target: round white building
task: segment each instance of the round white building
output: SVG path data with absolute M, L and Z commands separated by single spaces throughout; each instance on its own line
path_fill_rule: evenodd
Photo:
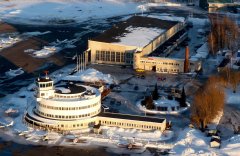
M 53 82 L 50 78 L 47 77 L 43 78 L 38 78 L 37 81 L 38 90 L 37 91 L 37 99 L 34 104 L 29 107 L 27 112 L 25 116 L 25 120 L 29 124 L 33 126 L 43 127 L 49 129 L 62 130 L 66 130 L 83 129 L 88 127 L 94 125 L 96 120 L 95 118 L 101 111 L 101 93 L 95 88 L 88 86 L 73 84 L 62 85 L 55 88 L 53 86 Z

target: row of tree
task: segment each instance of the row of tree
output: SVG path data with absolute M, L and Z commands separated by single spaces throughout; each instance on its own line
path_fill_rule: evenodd
M 158 100 L 159 98 L 158 88 L 157 84 L 156 84 L 153 91 L 152 91 L 150 95 L 146 95 L 144 99 L 141 102 L 141 104 L 145 106 L 146 108 L 151 110 L 156 108 L 155 107 L 153 100 Z M 180 107 L 187 107 L 186 100 L 186 96 L 184 86 L 181 93 L 181 98 L 180 98 L 176 100 L 180 102 L 179 103 Z
M 222 16 L 210 15 L 209 17 L 211 25 L 211 31 L 208 37 L 209 50 L 212 55 L 216 55 L 218 51 L 224 49 L 228 49 L 232 51 L 232 52 L 236 52 L 238 50 L 239 44 L 239 35 L 238 26 L 234 20 L 229 18 L 230 17 Z

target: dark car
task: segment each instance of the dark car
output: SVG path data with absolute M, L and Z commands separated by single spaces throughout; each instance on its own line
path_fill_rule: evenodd
M 143 75 L 141 75 L 141 79 L 145 79 L 145 76 Z

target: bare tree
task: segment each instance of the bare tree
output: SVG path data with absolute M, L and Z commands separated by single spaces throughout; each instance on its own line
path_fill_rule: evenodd
M 209 49 L 209 50 L 212 55 L 216 55 L 217 51 L 221 50 L 226 48 L 232 51 L 232 52 L 236 52 L 239 46 L 239 35 L 238 26 L 234 20 L 229 18 L 229 17 L 224 16 L 224 17 L 216 15 L 218 17 L 211 15 L 209 17 L 211 25 L 211 32 L 208 37 Z
M 191 118 L 192 122 L 196 124 L 201 130 L 204 130 L 205 129 L 207 124 L 213 120 L 219 113 L 219 112 L 223 110 L 224 104 L 225 94 L 223 89 L 224 88 L 215 81 L 214 83 L 213 78 L 212 78 L 203 86 L 197 91 L 194 98 L 193 103 L 191 107 Z
M 231 86 L 233 90 L 234 93 L 236 93 L 237 87 L 239 85 L 240 81 L 240 72 L 232 69 L 228 67 L 225 67 L 220 73 L 220 77 L 221 77 L 224 83 L 225 88 L 227 86 Z

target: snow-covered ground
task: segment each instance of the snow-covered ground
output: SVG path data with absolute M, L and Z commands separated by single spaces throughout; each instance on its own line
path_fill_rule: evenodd
M 119 15 L 123 15 L 135 13 L 140 12 L 138 6 L 140 3 L 133 2 L 125 0 L 121 1 L 115 0 L 100 0 L 102 1 L 95 0 L 91 0 L 87 1 L 83 0 L 71 0 L 71 2 L 64 0 L 26 0 L 22 1 L 16 0 L 9 1 L 0 1 L 0 17 L 5 21 L 14 23 L 35 24 L 65 24 L 77 22 L 77 23 L 92 19 L 95 19 L 113 17 Z
M 225 90 L 226 96 L 226 102 L 227 104 L 231 104 L 238 105 L 240 108 L 240 84 L 237 88 L 236 93 L 235 92 L 234 94 L 232 89 L 227 89 Z
M 21 41 L 22 39 L 20 38 L 18 33 L 10 33 L 8 34 L 1 34 L 0 37 L 0 51 L 5 48 L 11 47 L 13 45 Z
M 138 140 L 156 141 L 162 141 L 171 139 L 173 136 L 173 132 L 171 131 L 166 131 L 162 133 L 162 132 L 157 130 L 153 132 L 145 132 L 140 130 L 132 129 L 126 129 L 114 127 L 110 127 L 104 126 L 103 128 L 102 126 L 103 135 L 105 135 L 109 137 L 118 138 L 134 139 L 134 138 Z
M 86 70 L 81 72 L 77 72 L 73 75 L 66 76 L 66 77 L 62 79 L 65 80 L 73 81 L 90 82 L 103 82 L 109 84 L 113 84 L 114 82 L 114 81 L 113 77 L 109 74 L 103 74 L 103 73 L 91 68 L 90 68 Z

